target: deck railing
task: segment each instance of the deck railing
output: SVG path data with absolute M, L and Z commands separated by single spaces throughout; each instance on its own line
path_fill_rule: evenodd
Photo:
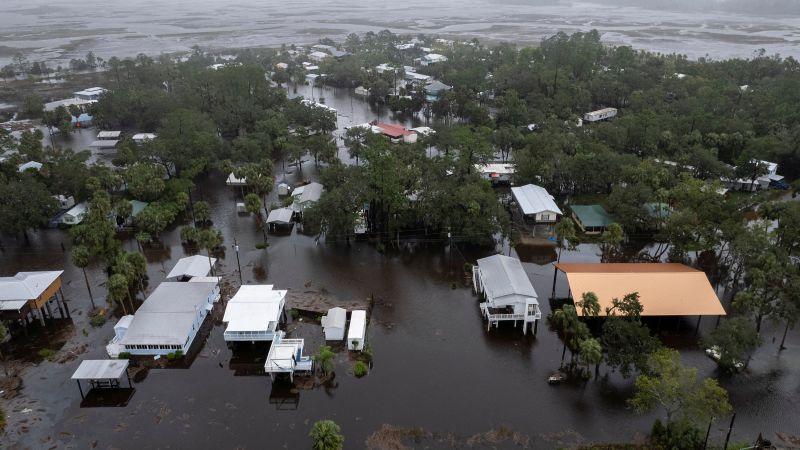
M 232 332 L 224 331 L 224 341 L 250 341 L 273 340 L 275 336 L 275 332 L 269 331 L 254 332 L 248 331 L 236 332 Z

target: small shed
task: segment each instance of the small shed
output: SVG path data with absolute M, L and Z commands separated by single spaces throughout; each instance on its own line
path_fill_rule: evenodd
M 366 310 L 354 310 L 351 314 L 350 325 L 348 331 L 347 344 L 348 350 L 355 350 L 359 351 L 363 350 L 365 341 L 366 317 Z
M 325 336 L 326 341 L 329 340 L 343 340 L 345 331 L 347 310 L 339 307 L 335 307 L 328 310 L 328 313 L 322 317 L 321 322 Z
M 268 226 L 271 228 L 278 226 L 284 227 L 292 225 L 292 219 L 295 211 L 290 208 L 278 208 L 270 211 L 267 221 Z
M 81 383 L 82 380 L 89 380 L 90 384 L 90 388 L 116 388 L 120 387 L 119 380 L 124 374 L 128 381 L 129 388 L 132 388 L 129 376 L 127 370 L 129 363 L 128 359 L 116 359 L 114 360 L 86 360 L 82 361 L 78 368 L 73 374 L 71 378 L 77 382 L 82 399 L 85 397 Z
M 76 225 L 82 222 L 88 211 L 88 202 L 81 202 L 70 209 L 61 217 L 61 222 L 66 225 Z

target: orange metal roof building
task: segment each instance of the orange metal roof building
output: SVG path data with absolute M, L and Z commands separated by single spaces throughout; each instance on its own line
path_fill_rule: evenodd
M 600 316 L 606 315 L 606 308 L 612 307 L 612 299 L 616 298 L 621 299 L 629 293 L 638 292 L 643 309 L 642 316 L 687 316 L 726 315 L 725 311 L 705 273 L 682 264 L 672 263 L 615 263 L 579 264 L 557 263 L 556 268 L 565 273 L 574 299 L 579 299 L 585 292 L 593 292 L 597 295 L 601 309 Z

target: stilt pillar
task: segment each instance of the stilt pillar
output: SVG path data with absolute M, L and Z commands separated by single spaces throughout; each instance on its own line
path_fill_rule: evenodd
M 534 321 L 533 330 L 533 334 L 536 335 L 538 330 L 538 320 L 536 320 Z
M 59 292 L 61 296 L 61 299 L 65 309 L 67 318 L 71 318 L 71 316 L 67 302 L 66 297 L 64 296 L 62 288 L 59 288 Z

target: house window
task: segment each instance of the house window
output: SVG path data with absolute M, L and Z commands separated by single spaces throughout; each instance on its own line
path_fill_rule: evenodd
M 527 315 L 531 316 L 535 315 L 536 311 L 536 305 L 534 304 L 528 304 L 527 306 L 528 312 L 527 310 Z
M 541 220 L 543 221 L 547 221 L 551 220 L 550 218 L 550 214 L 541 214 Z

